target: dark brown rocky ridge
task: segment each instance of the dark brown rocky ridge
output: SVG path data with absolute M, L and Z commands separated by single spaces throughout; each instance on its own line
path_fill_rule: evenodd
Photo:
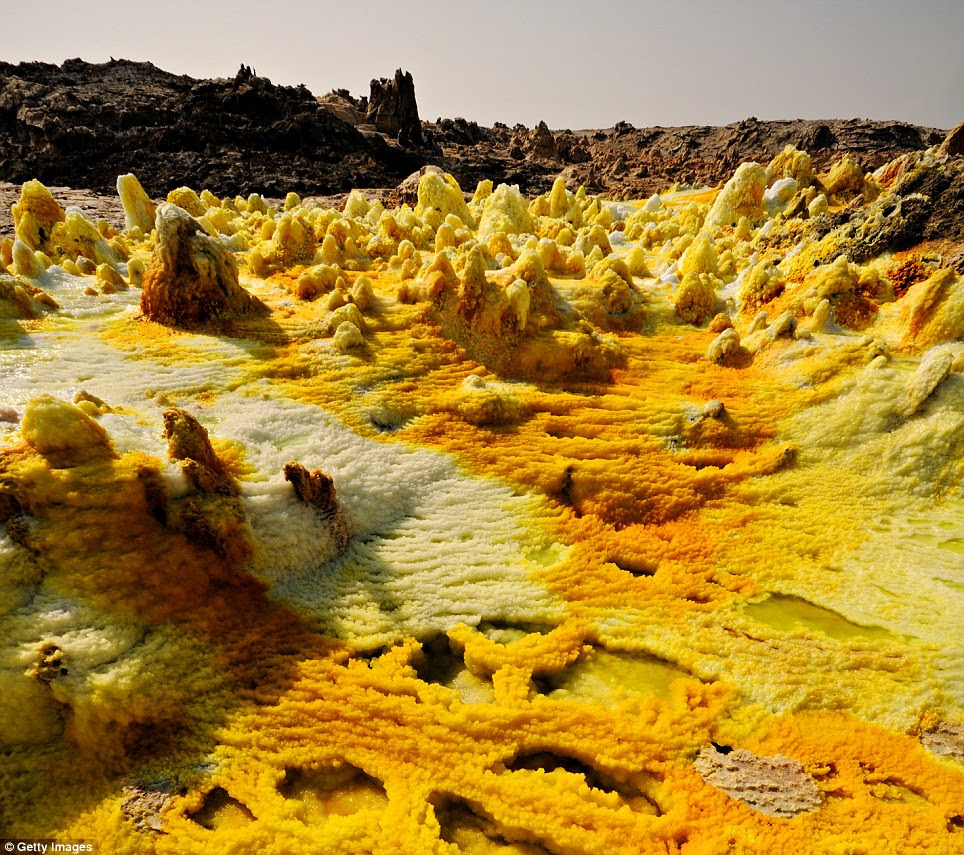
M 419 165 L 422 159 L 375 134 L 363 134 L 321 106 L 307 88 L 277 86 L 243 66 L 233 79 L 196 80 L 162 71 L 151 64 L 119 60 L 99 65 L 70 59 L 59 66 L 40 63 L 0 64 L 0 176 L 14 182 L 36 177 L 45 182 L 112 192 L 117 175 L 134 172 L 150 195 L 159 196 L 180 185 L 202 186 L 220 194 L 258 192 L 274 196 L 288 192 L 336 192 L 356 185 L 391 186 Z
M 353 187 L 391 188 L 424 163 L 434 163 L 453 173 L 467 191 L 481 178 L 519 184 L 526 193 L 544 192 L 560 172 L 572 184 L 623 196 L 644 196 L 678 182 L 713 185 L 727 179 L 741 161 L 768 161 L 788 143 L 808 151 L 821 170 L 847 150 L 868 170 L 904 153 L 940 143 L 945 132 L 895 121 L 833 120 L 742 121 L 722 127 L 636 128 L 622 121 L 610 129 L 575 131 L 500 125 L 487 128 L 461 118 L 421 122 L 421 134 L 414 133 L 418 114 L 411 77 L 398 71 L 393 79 L 373 80 L 371 98 L 354 98 L 342 89 L 318 99 L 304 87 L 277 86 L 243 66 L 231 79 L 198 80 L 162 71 L 151 64 L 119 60 L 94 65 L 75 59 L 59 66 L 41 63 L 0 64 L 0 178 L 16 183 L 35 177 L 46 183 L 113 193 L 116 175 L 134 171 L 150 194 L 159 198 L 178 185 L 206 188 L 220 195 L 255 192 L 277 197 L 292 189 L 304 195 L 335 194 Z

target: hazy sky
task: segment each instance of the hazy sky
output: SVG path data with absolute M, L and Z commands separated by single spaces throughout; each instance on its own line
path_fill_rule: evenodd
M 199 77 L 233 76 L 242 61 L 279 84 L 304 84 L 318 96 L 336 87 L 367 95 L 371 77 L 391 76 L 397 66 L 413 72 L 421 118 L 464 116 L 484 124 L 546 121 L 553 128 L 607 127 L 622 119 L 637 125 L 723 124 L 745 118 L 847 118 L 898 119 L 947 129 L 964 119 L 964 0 L 810 0 L 678 0 L 534 0 L 410 0 L 403 2 L 289 0 L 285 2 L 170 0 L 114 3 L 103 0 L 46 0 L 42 4 L 3 2 L 1 59 L 59 61 L 77 56 L 96 63 L 112 57 L 150 61 L 167 70 Z

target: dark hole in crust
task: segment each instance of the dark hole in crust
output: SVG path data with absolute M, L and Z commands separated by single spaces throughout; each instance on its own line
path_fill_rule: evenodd
M 506 644 L 508 636 L 518 635 L 521 639 L 524 635 L 536 634 L 546 635 L 556 627 L 554 625 L 528 622 L 516 622 L 501 620 L 488 620 L 479 622 L 477 627 L 478 631 L 492 640 Z
M 422 655 L 413 661 L 417 676 L 424 682 L 447 686 L 464 667 L 464 658 L 451 650 L 447 636 L 441 634 L 433 637 L 427 641 L 423 642 Z
M 473 846 L 480 835 L 496 847 L 496 852 L 499 848 L 513 846 L 513 852 L 525 853 L 525 855 L 548 855 L 549 850 L 536 843 L 523 842 L 499 828 L 483 811 L 462 798 L 450 795 L 444 795 L 433 800 L 436 817 L 439 823 L 441 841 L 464 848 Z
M 559 770 L 584 777 L 587 785 L 595 789 L 615 794 L 635 812 L 659 816 L 664 812 L 655 799 L 649 795 L 635 782 L 617 780 L 609 774 L 596 768 L 577 758 L 548 751 L 538 751 L 519 754 L 505 766 L 508 771 L 532 770 L 549 772 Z
M 656 574 L 657 568 L 648 562 L 640 560 L 624 558 L 612 559 L 606 562 L 614 565 L 621 570 L 629 573 L 636 578 L 645 577 L 651 577 Z
M 254 821 L 254 816 L 248 808 L 240 802 L 229 795 L 227 791 L 221 787 L 216 787 L 205 795 L 202 805 L 198 810 L 190 814 L 189 818 L 206 829 L 213 830 L 218 826 L 218 814 L 226 809 L 232 808 L 250 821 Z
M 823 764 L 828 769 L 824 772 L 810 772 L 811 776 L 816 780 L 828 780 L 834 777 L 837 773 L 837 766 L 833 763 L 828 762 Z

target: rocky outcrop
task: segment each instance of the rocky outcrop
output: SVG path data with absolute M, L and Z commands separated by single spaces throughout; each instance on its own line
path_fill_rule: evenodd
M 541 160 L 553 160 L 558 158 L 559 150 L 553 135 L 544 121 L 540 121 L 530 136 L 528 142 L 528 151 L 530 157 Z
M 42 63 L 0 64 L 0 177 L 19 182 L 37 178 L 47 184 L 89 188 L 111 194 L 118 174 L 135 173 L 148 193 L 155 198 L 190 177 L 193 183 L 222 196 L 244 191 L 283 196 L 288 191 L 319 193 L 337 192 L 355 186 L 392 186 L 422 163 L 376 135 L 366 136 L 322 106 L 307 88 L 278 86 L 245 67 L 231 79 L 197 80 L 163 71 L 151 64 L 119 60 L 93 65 L 74 58 L 58 66 Z
M 964 122 L 961 122 L 947 134 L 939 149 L 939 155 L 944 156 L 959 156 L 964 155 Z
M 845 209 L 809 218 L 807 225 L 794 239 L 802 237 L 814 243 L 794 263 L 797 267 L 805 256 L 811 267 L 814 260 L 824 264 L 832 262 L 843 252 L 851 262 L 863 263 L 888 251 L 906 250 L 924 241 L 941 241 L 949 248 L 964 243 L 964 158 L 935 159 L 930 153 L 915 153 L 901 158 L 878 171 L 885 181 L 883 192 L 870 204 L 862 205 L 856 200 Z M 779 223 L 766 240 L 774 244 L 787 236 L 786 228 Z
M 415 95 L 414 82 L 411 73 L 397 69 L 393 79 L 382 78 L 372 80 L 367 112 L 367 117 L 376 129 L 393 137 L 403 144 L 421 144 L 422 139 L 420 122 Z
M 368 123 L 367 112 L 368 108 L 368 97 L 355 98 L 345 89 L 336 89 L 323 96 L 318 98 L 318 101 L 326 111 L 330 112 L 342 121 L 354 127 Z
M 637 128 L 624 121 L 609 129 L 590 131 L 555 130 L 550 132 L 557 155 L 546 159 L 532 153 L 533 139 L 539 137 L 538 151 L 551 154 L 552 146 L 544 134 L 518 125 L 512 128 L 502 125 L 481 129 L 482 140 L 465 141 L 452 131 L 448 120 L 424 124 L 446 153 L 446 160 L 438 161 L 466 187 L 484 178 L 520 185 L 525 194 L 547 191 L 561 164 L 568 164 L 567 181 L 625 197 L 644 198 L 677 182 L 714 186 L 727 180 L 741 162 L 768 163 L 788 147 L 809 153 L 814 171 L 826 171 L 848 151 L 865 171 L 870 171 L 904 153 L 921 151 L 942 141 L 946 132 L 899 122 L 874 122 L 866 120 L 809 120 L 761 121 L 751 118 L 723 126 L 696 126 Z

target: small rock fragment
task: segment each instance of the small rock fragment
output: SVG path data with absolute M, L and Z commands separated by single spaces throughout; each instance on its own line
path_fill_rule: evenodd
M 952 758 L 960 763 L 964 764 L 964 725 L 942 721 L 920 734 L 920 741 L 924 747 L 936 754 Z
M 228 495 L 236 495 L 237 487 L 213 449 L 207 431 L 193 415 L 175 406 L 164 411 L 163 416 L 166 437 L 168 441 L 168 452 L 171 459 L 181 461 L 183 472 L 201 492 Z
M 333 480 L 321 470 L 310 471 L 295 460 L 284 464 L 283 471 L 285 479 L 292 484 L 296 494 L 301 501 L 316 508 L 321 518 L 328 523 L 332 535 L 340 549 L 347 545 L 349 538 L 348 526 L 339 504 Z
M 172 798 L 171 785 L 167 783 L 154 783 L 136 782 L 123 788 L 124 799 L 120 806 L 121 811 L 127 819 L 131 821 L 139 831 L 159 833 L 164 830 L 161 814 Z
M 294 460 L 284 464 L 283 471 L 285 479 L 292 484 L 296 494 L 300 500 L 317 508 L 324 518 L 330 519 L 337 513 L 338 503 L 333 480 L 326 474 L 320 470 L 309 471 L 302 465 Z
M 821 801 L 817 784 L 799 762 L 783 755 L 761 756 L 744 749 L 731 750 L 724 754 L 710 746 L 704 746 L 697 756 L 694 766 L 704 781 L 732 798 L 743 802 L 753 809 L 768 815 L 788 819 L 819 808 Z
M 163 413 L 170 458 L 180 461 L 182 471 L 194 488 L 193 493 L 168 501 L 162 489 L 158 495 L 156 481 L 148 476 L 141 479 L 144 484 L 147 503 L 157 517 L 169 527 L 182 533 L 191 541 L 214 552 L 226 560 L 229 566 L 240 567 L 250 556 L 253 549 L 244 506 L 239 497 L 239 487 L 215 452 L 205 429 L 193 416 L 181 409 L 173 407 Z
M 918 411 L 927 399 L 950 372 L 954 359 L 951 351 L 940 349 L 934 349 L 925 354 L 918 368 L 907 383 L 904 400 L 898 409 L 898 414 L 907 419 Z
M 725 413 L 725 406 L 721 401 L 713 399 L 715 400 L 708 401 L 704 406 L 702 412 L 703 417 L 707 418 L 718 419 L 722 418 Z

